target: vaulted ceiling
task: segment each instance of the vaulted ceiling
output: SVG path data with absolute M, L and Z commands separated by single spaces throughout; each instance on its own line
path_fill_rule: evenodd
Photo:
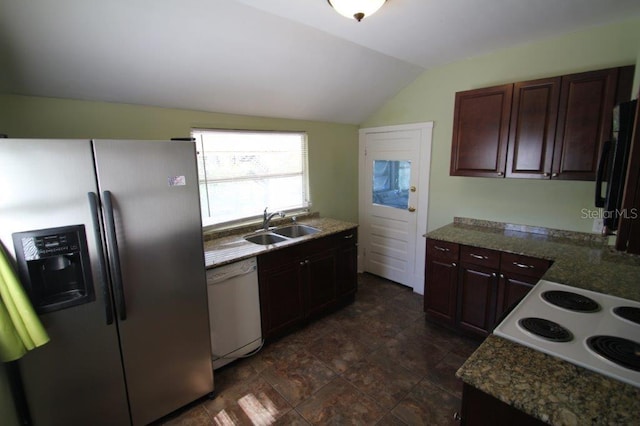
M 359 124 L 426 69 L 484 53 L 640 15 L 640 0 L 390 0 L 375 14 L 359 23 L 340 16 L 323 0 L 0 0 L 0 93 L 6 93 L 126 103 L 217 112 Z

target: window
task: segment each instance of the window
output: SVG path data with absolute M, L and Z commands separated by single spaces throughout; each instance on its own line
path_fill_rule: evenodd
M 374 204 L 384 205 L 400 209 L 407 209 L 408 205 L 411 165 L 411 161 L 375 160 L 373 165 L 372 200 Z
M 307 138 L 305 133 L 297 132 L 279 132 L 194 129 L 192 135 L 196 141 L 202 218 L 204 226 L 228 224 L 261 217 L 265 206 L 271 211 L 292 211 L 304 209 L 310 206 L 308 182 Z

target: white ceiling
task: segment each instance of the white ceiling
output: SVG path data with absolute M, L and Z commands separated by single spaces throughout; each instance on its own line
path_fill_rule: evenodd
M 0 0 L 0 92 L 148 105 L 218 112 L 359 124 L 426 69 L 503 48 L 640 15 L 640 0 L 388 0 L 380 11 L 359 23 L 345 18 L 333 11 L 325 0 Z

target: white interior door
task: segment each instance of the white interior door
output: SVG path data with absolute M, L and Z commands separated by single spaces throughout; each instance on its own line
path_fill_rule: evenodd
M 426 233 L 426 225 L 428 202 L 428 180 L 431 144 L 432 122 L 420 125 L 394 126 L 384 128 L 364 129 L 360 130 L 360 238 L 359 269 L 369 272 L 411 287 L 421 295 L 424 290 L 424 249 L 420 235 Z

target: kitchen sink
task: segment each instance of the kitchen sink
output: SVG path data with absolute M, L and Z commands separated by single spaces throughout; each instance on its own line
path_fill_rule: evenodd
M 265 245 L 281 242 L 287 240 L 284 237 L 270 233 L 265 233 L 259 234 L 244 237 L 245 240 L 256 244 Z
M 273 230 L 274 233 L 290 238 L 294 238 L 314 234 L 321 231 L 318 229 L 310 226 L 304 225 L 300 225 L 296 224 L 283 227 Z

